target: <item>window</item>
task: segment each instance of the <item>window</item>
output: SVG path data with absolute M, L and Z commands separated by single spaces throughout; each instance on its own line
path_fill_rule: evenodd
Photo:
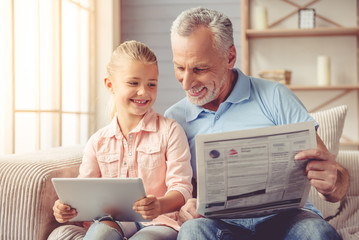
M 92 132 L 94 127 L 94 105 L 92 100 L 94 95 L 93 79 L 94 73 L 94 0 L 3 0 L 0 4 L 0 50 L 1 54 L 0 59 L 0 154 L 27 152 L 35 150 L 58 146 L 64 146 L 85 143 Z

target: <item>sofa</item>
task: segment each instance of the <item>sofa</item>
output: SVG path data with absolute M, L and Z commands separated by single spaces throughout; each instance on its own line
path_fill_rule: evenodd
M 77 177 L 78 169 L 81 162 L 83 146 L 61 147 L 29 153 L 0 156 L 0 240 L 24 240 L 28 239 L 38 240 L 47 239 L 50 233 L 60 225 L 53 217 L 52 206 L 57 197 L 52 184 L 51 179 L 55 177 Z M 320 124 L 318 132 L 330 151 L 337 156 L 337 161 L 349 170 L 350 178 L 350 188 L 346 195 L 340 202 L 334 203 L 325 202 L 319 197 L 315 189 L 311 190 L 310 197 L 315 206 L 321 210 L 325 219 L 337 230 L 344 240 L 359 239 L 359 150 L 339 150 L 339 141 L 342 131 L 347 110 L 346 106 L 340 106 L 312 114 L 313 118 Z

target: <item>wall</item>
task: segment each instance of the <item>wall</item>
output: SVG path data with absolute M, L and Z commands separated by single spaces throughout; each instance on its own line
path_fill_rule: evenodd
M 121 0 L 96 0 L 96 27 L 97 31 L 96 38 L 96 74 L 95 78 L 96 104 L 95 108 L 96 116 L 96 130 L 106 125 L 110 122 L 109 107 L 110 96 L 106 90 L 104 84 L 104 79 L 106 76 L 106 67 L 114 48 L 120 44 L 120 6 Z

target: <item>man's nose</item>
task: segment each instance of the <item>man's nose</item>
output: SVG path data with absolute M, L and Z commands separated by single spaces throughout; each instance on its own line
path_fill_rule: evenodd
M 183 89 L 186 91 L 190 89 L 191 89 L 193 80 L 193 76 L 191 72 L 189 71 L 185 71 L 183 75 L 182 84 Z

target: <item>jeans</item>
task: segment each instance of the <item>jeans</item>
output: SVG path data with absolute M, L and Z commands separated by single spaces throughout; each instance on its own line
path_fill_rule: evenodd
M 169 227 L 165 226 L 144 226 L 140 224 L 138 225 L 139 229 L 135 234 L 128 238 L 121 235 L 119 231 L 99 221 L 95 221 L 90 227 L 85 235 L 84 240 L 123 240 L 127 239 L 136 240 L 175 240 L 177 236 L 177 231 Z
M 308 239 L 319 240 L 340 240 L 341 238 L 334 228 L 328 223 L 315 211 L 308 210 L 312 208 L 310 203 L 309 208 L 298 209 L 258 218 L 234 219 L 214 219 L 202 218 L 190 220 L 186 222 L 182 225 L 177 238 L 179 240 L 262 240 L 266 239 L 281 240 L 304 240 Z

